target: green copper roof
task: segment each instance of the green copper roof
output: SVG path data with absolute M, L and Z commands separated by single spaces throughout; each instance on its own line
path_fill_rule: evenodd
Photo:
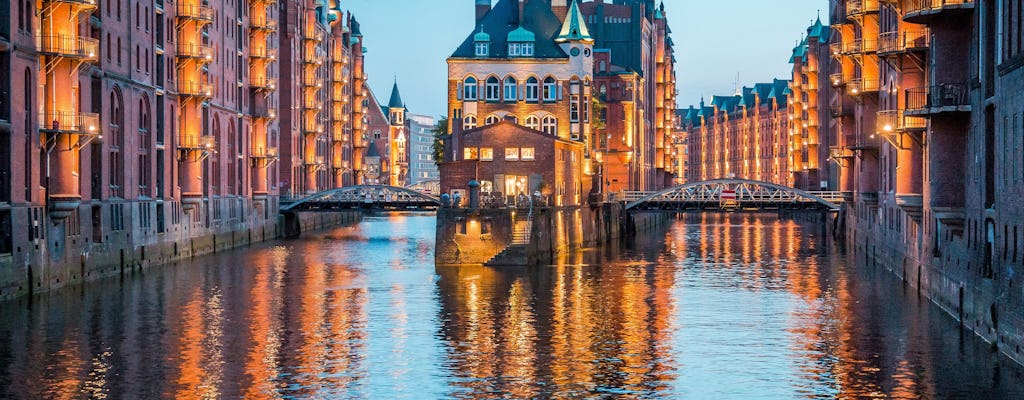
M 819 42 L 827 42 L 829 35 L 829 29 L 823 25 L 819 17 L 816 21 L 815 24 L 810 27 L 808 31 L 808 36 L 817 38 Z
M 578 6 L 577 1 L 573 0 L 556 42 L 583 41 L 593 42 L 594 38 L 590 34 L 581 11 Z
M 491 42 L 490 35 L 482 31 L 480 31 L 474 35 L 474 42 Z
M 518 28 L 510 32 L 507 36 L 507 42 L 535 42 L 536 38 L 535 34 L 526 29 L 522 26 L 519 26 Z

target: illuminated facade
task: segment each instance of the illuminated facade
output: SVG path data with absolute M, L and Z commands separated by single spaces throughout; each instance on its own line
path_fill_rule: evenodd
M 850 198 L 846 208 L 847 236 L 855 249 L 895 272 L 981 336 L 1018 361 L 1022 359 L 1020 334 L 1024 298 L 1016 288 L 1020 279 L 1015 273 L 1024 264 L 1024 201 L 1024 130 L 1022 126 L 1024 103 L 1019 84 L 1024 80 L 1024 34 L 1020 2 L 993 0 L 913 0 L 891 1 L 865 0 L 831 0 L 832 48 L 831 83 L 840 89 L 831 97 L 835 135 L 840 140 L 832 158 L 841 160 L 841 188 Z
M 359 34 L 349 30 L 355 23 L 332 5 L 279 4 L 277 0 L 237 0 L 215 4 L 202 0 L 155 1 L 25 0 L 0 3 L 0 199 L 0 299 L 274 237 L 279 192 L 300 193 L 310 186 L 329 187 L 354 182 L 351 178 L 331 180 L 351 157 L 355 116 L 346 104 L 359 103 L 363 77 Z M 315 118 L 332 137 L 310 142 L 319 146 L 301 147 L 289 134 L 299 123 L 301 99 L 315 100 L 324 107 Z M 324 175 L 291 174 L 291 163 L 312 148 L 317 157 L 339 155 Z M 299 35 L 298 22 L 317 28 L 319 41 Z M 324 89 L 304 90 L 308 82 Z
M 714 96 L 709 106 L 702 101 L 699 106 L 681 110 L 681 130 L 685 131 L 688 157 L 686 182 L 695 182 L 726 178 L 747 179 L 768 182 L 789 186 L 791 182 L 788 161 L 788 139 L 790 110 L 787 103 L 787 96 L 790 90 L 788 80 L 775 80 L 771 83 L 760 83 L 741 89 L 741 94 L 730 96 Z
M 829 34 L 830 30 L 827 25 L 823 25 L 819 19 L 807 29 L 807 36 L 794 50 L 790 60 L 793 65 L 793 73 L 788 98 L 790 126 L 788 132 L 789 152 L 789 164 L 792 184 L 795 188 L 809 191 L 828 190 L 837 190 L 838 182 L 835 165 L 830 162 L 830 149 L 837 141 L 833 127 L 829 122 L 829 95 L 831 87 L 827 68 L 830 60 Z

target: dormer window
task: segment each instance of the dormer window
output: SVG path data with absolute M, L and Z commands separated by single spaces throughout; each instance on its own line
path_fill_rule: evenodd
M 509 43 L 509 57 L 532 57 L 534 54 L 534 43 Z
M 521 26 L 508 34 L 507 38 L 508 46 L 508 57 L 530 57 L 534 56 L 534 45 L 536 41 L 536 36 L 531 32 Z
M 489 54 L 489 42 L 475 42 L 475 56 L 480 57 L 487 57 Z

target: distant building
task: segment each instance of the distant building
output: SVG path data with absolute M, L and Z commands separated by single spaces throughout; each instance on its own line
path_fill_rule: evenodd
M 829 117 L 831 112 L 843 112 L 829 107 L 831 87 L 828 72 L 829 63 L 831 59 L 829 43 L 830 28 L 819 19 L 807 29 L 807 35 L 794 50 L 790 60 L 793 65 L 793 73 L 790 85 L 791 89 L 787 96 L 790 109 L 790 127 L 788 131 L 789 153 L 789 163 L 793 187 L 804 190 L 816 191 L 821 190 L 838 190 L 838 166 L 831 161 L 830 149 L 837 145 L 838 140 Z
M 413 114 L 409 116 L 409 180 L 408 184 L 412 185 L 424 182 L 439 180 L 439 171 L 434 159 L 434 130 L 437 120 L 433 117 Z
M 740 94 L 731 96 L 714 96 L 710 105 L 705 105 L 703 99 L 697 108 L 692 106 L 685 110 L 681 110 L 682 118 L 681 124 L 685 132 L 689 161 L 687 167 L 687 182 L 694 182 L 726 178 L 738 178 L 790 185 L 790 177 L 787 157 L 788 153 L 789 110 L 787 104 L 789 80 L 775 80 L 771 83 L 759 83 L 751 87 L 743 87 Z

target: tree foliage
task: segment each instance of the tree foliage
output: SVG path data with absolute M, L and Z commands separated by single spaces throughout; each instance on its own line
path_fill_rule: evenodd
M 448 117 L 445 116 L 439 119 L 432 130 L 434 138 L 433 147 L 433 158 L 436 164 L 444 162 L 444 142 L 447 138 L 449 134 L 448 127 Z

